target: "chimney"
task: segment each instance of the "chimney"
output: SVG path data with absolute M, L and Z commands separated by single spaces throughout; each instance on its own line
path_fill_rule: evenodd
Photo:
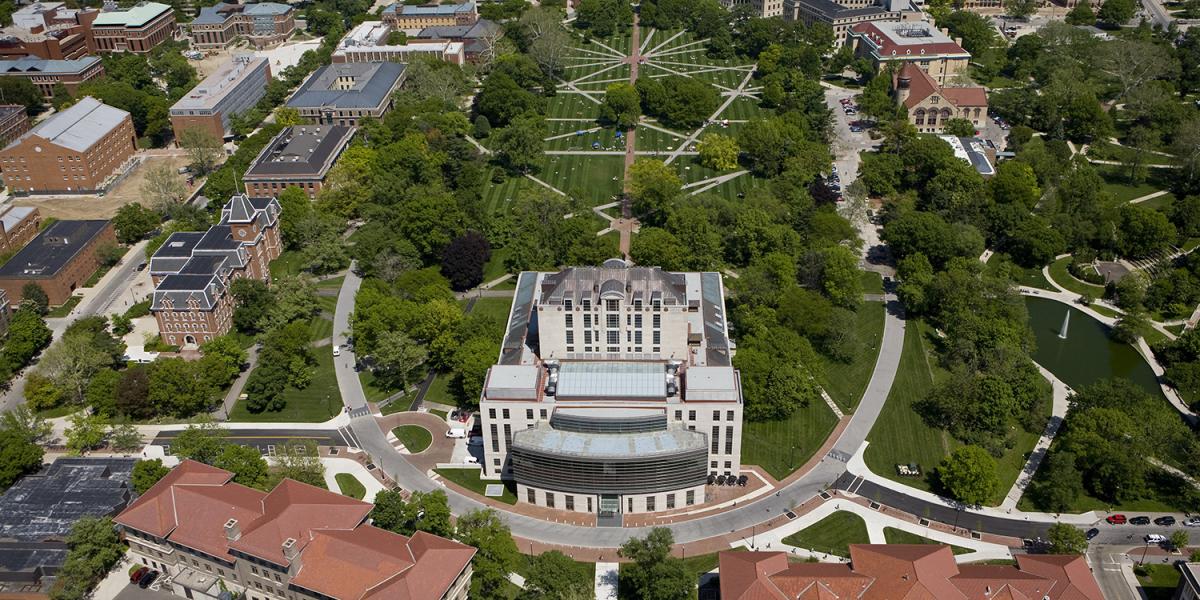
M 231 518 L 225 523 L 224 528 L 225 536 L 228 541 L 236 541 L 241 535 L 240 527 L 237 519 Z
M 288 561 L 292 561 L 298 556 L 299 552 L 295 538 L 287 538 L 282 545 L 282 551 L 284 556 Z

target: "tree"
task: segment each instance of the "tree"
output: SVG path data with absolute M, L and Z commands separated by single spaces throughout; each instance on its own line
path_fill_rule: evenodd
M 585 600 L 594 596 L 594 586 L 592 581 L 578 576 L 579 571 L 574 560 L 557 550 L 551 550 L 532 557 L 530 569 L 526 578 L 524 592 L 519 596 L 521 600 Z
M 1171 548 L 1178 551 L 1182 554 L 1187 549 L 1189 542 L 1189 533 L 1185 530 L 1175 530 L 1169 537 L 1169 543 Z
M 559 11 L 542 7 L 526 11 L 519 20 L 530 37 L 528 53 L 536 62 L 546 76 L 554 76 L 561 72 L 571 48 L 571 35 L 561 26 Z
M 471 582 L 471 597 L 492 598 L 508 583 L 508 575 L 516 569 L 520 556 L 510 531 L 494 509 L 483 509 L 469 512 L 459 517 L 457 536 L 458 541 L 476 548 L 477 552 L 473 560 L 474 566 L 474 575 Z
M 154 416 L 155 408 L 150 402 L 150 382 L 148 369 L 142 365 L 135 365 L 119 373 L 118 384 L 115 389 L 114 406 L 115 412 L 136 419 L 145 419 Z
M 652 529 L 645 539 L 633 538 L 624 543 L 619 550 L 620 556 L 634 561 L 621 569 L 619 587 L 629 591 L 631 596 L 646 600 L 686 600 L 695 596 L 696 580 L 680 559 L 670 556 L 670 549 L 674 542 L 671 530 L 661 527 Z
M 681 192 L 682 182 L 674 169 L 658 160 L 638 159 L 630 169 L 630 188 L 633 201 L 633 212 L 645 224 L 655 224 L 663 222 L 667 217 L 667 209 L 670 204 Z
M 243 277 L 235 279 L 230 286 L 231 293 L 235 301 L 235 308 L 233 318 L 234 325 L 240 331 L 249 333 L 261 330 L 261 323 L 273 304 L 274 296 L 271 290 L 265 282 L 256 278 Z
M 49 303 L 49 299 L 47 294 L 40 284 L 33 282 L 27 282 L 22 288 L 22 305 L 29 301 L 36 310 L 39 315 L 44 315 L 48 311 Z
M 127 203 L 118 210 L 112 220 L 118 241 L 124 244 L 132 244 L 142 239 L 161 224 L 161 216 L 137 203 Z
M 108 435 L 112 448 L 119 452 L 133 452 L 139 450 L 143 447 L 144 443 L 142 436 L 136 427 L 130 423 L 125 423 L 111 426 Z
M 1066 14 L 1065 20 L 1067 24 L 1074 25 L 1094 25 L 1097 19 L 1095 12 L 1092 8 L 1090 2 L 1080 2 Z
M 91 590 L 113 567 L 122 558 L 125 547 L 111 519 L 107 517 L 89 517 L 81 518 L 73 524 L 67 540 L 69 550 L 62 568 L 58 571 L 55 583 L 49 594 L 51 600 L 82 600 L 90 595 Z
M 734 138 L 717 133 L 710 133 L 702 137 L 698 145 L 700 163 L 711 169 L 718 170 L 732 170 L 738 167 L 739 146 Z
M 62 339 L 47 350 L 39 362 L 38 370 L 55 383 L 65 395 L 65 400 L 71 403 L 81 403 L 88 384 L 93 376 L 103 367 L 112 363 L 112 356 L 95 346 L 96 338 L 84 331 L 75 331 L 64 335 Z
M 1119 208 L 1120 229 L 1117 249 L 1123 257 L 1141 258 L 1153 255 L 1174 243 L 1176 232 L 1175 228 L 1161 211 L 1138 204 L 1124 204 Z
M 426 349 L 401 331 L 387 331 L 380 334 L 371 356 L 375 365 L 375 374 L 388 389 L 404 390 L 426 360 L 428 356 Z
M 134 465 L 131 476 L 131 483 L 136 493 L 140 495 L 145 493 L 155 484 L 169 473 L 170 469 L 164 466 L 160 459 L 151 459 L 149 460 L 138 460 Z
M 325 488 L 324 475 L 325 471 L 324 466 L 320 459 L 315 441 L 310 440 L 289 440 L 277 449 L 276 458 L 276 467 L 268 487 L 272 488 L 283 479 L 290 479 L 321 488 Z
M 861 273 L 858 268 L 859 259 L 856 253 L 844 246 L 838 245 L 826 248 L 816 253 L 816 263 L 820 269 L 820 286 L 825 295 L 836 305 L 852 309 L 858 307 L 862 300 Z
M 232 481 L 252 488 L 265 490 L 268 479 L 269 467 L 257 448 L 235 444 L 225 444 L 213 462 L 213 466 L 235 473 Z
M 687 249 L 678 238 L 665 229 L 654 227 L 646 227 L 640 229 L 637 235 L 633 237 L 630 250 L 630 257 L 637 264 L 649 266 L 657 266 L 670 271 L 684 270 L 687 262 Z
M 452 290 L 463 291 L 473 288 L 482 283 L 484 267 L 492 255 L 490 245 L 483 235 L 475 231 L 469 231 L 451 241 L 442 252 L 441 272 L 450 282 Z
M 297 108 L 282 106 L 275 110 L 275 121 L 277 125 L 284 128 L 299 125 L 301 125 L 303 121 Z
M 1034 14 L 1042 2 L 1039 0 L 1008 0 L 1004 5 L 1006 15 L 1018 19 L 1024 19 Z
M 26 434 L 9 429 L 7 425 L 0 432 L 0 490 L 6 489 L 22 476 L 36 471 L 41 468 L 44 454 L 42 447 L 33 441 L 29 440 Z
M 98 415 L 90 415 L 83 411 L 79 411 L 69 417 L 70 426 L 66 430 L 65 434 L 67 442 L 66 446 L 71 454 L 79 455 L 100 446 L 104 442 L 107 431 L 107 424 L 105 419 Z
M 626 82 L 610 83 L 606 89 L 603 101 L 600 107 L 600 121 L 612 125 L 620 130 L 628 130 L 633 128 L 638 121 L 641 112 L 640 98 L 636 89 L 630 84 Z
M 538 114 L 524 114 L 512 120 L 509 125 L 493 133 L 493 148 L 500 161 L 508 168 L 525 174 L 540 161 L 542 154 L 543 140 L 546 136 L 546 123 Z
M 191 127 L 181 131 L 178 143 L 185 150 L 190 161 L 190 167 L 196 175 L 201 176 L 209 174 L 216 166 L 218 161 L 225 155 L 222 140 L 212 133 L 199 127 Z
M 3 347 L 2 356 L 4 365 L 12 373 L 25 366 L 33 357 L 50 343 L 52 335 L 39 313 L 30 309 L 20 309 L 11 318 L 8 334 Z
M 1136 6 L 1132 0 L 1105 0 L 1097 15 L 1098 19 L 1107 26 L 1115 28 L 1122 26 L 1131 19 L 1132 19 L 1136 11 Z
M 443 490 L 435 490 L 431 492 L 414 492 L 406 502 L 397 491 L 384 491 L 377 494 L 374 501 L 375 505 L 369 515 L 375 526 L 397 533 L 410 536 L 417 531 L 423 531 L 443 537 L 451 537 L 454 533 L 447 496 Z
M 968 445 L 957 448 L 937 467 L 937 478 L 943 489 L 953 498 L 967 505 L 980 505 L 989 500 L 1000 484 L 996 471 L 996 461 L 986 450 L 978 446 Z
M 1032 485 L 1030 497 L 1038 508 L 1054 512 L 1069 511 L 1083 490 L 1083 478 L 1075 463 L 1075 454 L 1059 450 L 1049 453 L 1045 460 L 1038 478 Z
M 952 118 L 944 122 L 943 131 L 944 134 L 958 137 L 974 137 L 976 129 L 973 123 L 967 119 L 959 117 L 957 118 Z M 1041 0 L 1030 0 L 1036 2 Z
M 192 363 L 180 358 L 161 358 L 154 363 L 149 371 L 148 384 L 149 388 L 148 401 L 158 410 L 179 417 L 186 417 L 197 414 L 210 406 L 214 399 L 217 391 L 212 382 L 198 376 L 198 370 Z
M 170 164 L 160 163 L 148 167 L 145 176 L 141 191 L 159 212 L 165 215 L 169 214 L 187 197 L 187 191 L 180 177 Z
M 1087 539 L 1083 531 L 1072 525 L 1062 522 L 1051 525 L 1048 535 L 1051 554 L 1082 554 L 1087 548 Z
M 20 405 L 0 415 L 0 432 L 12 434 L 29 443 L 36 443 L 41 441 L 53 431 L 52 425 L 43 417 L 34 412 L 27 405 Z
M 455 377 L 451 384 L 461 392 L 460 397 L 472 404 L 476 403 L 481 395 L 484 379 L 488 370 L 494 362 L 499 349 L 499 343 L 491 339 L 480 337 L 472 337 L 461 344 L 454 352 L 452 362 Z
M 191 424 L 177 435 L 171 442 L 172 452 L 181 459 L 189 459 L 212 465 L 225 447 L 228 432 L 210 419 L 206 418 Z

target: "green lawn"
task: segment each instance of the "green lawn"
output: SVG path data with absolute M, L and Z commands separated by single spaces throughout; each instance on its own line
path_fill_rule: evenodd
M 393 429 L 392 432 L 404 445 L 410 453 L 420 453 L 427 449 L 432 443 L 432 433 L 425 428 L 415 425 L 402 425 Z
M 748 421 L 744 422 L 741 462 L 760 466 L 777 479 L 783 479 L 806 462 L 823 443 L 836 424 L 838 419 L 824 402 L 814 401 L 807 406 L 799 408 L 787 420 L 762 422 Z
M 460 406 L 463 400 L 455 392 L 450 384 L 452 377 L 448 374 L 438 374 L 434 379 L 427 391 L 423 399 L 425 401 L 451 406 Z
M 1076 278 L 1068 272 L 1067 267 L 1071 260 L 1071 257 L 1065 257 L 1056 261 L 1049 266 L 1049 275 L 1057 284 L 1063 288 L 1080 295 L 1089 294 L 1093 297 L 1098 298 L 1103 296 L 1104 290 L 1104 286 L 1096 285 L 1084 282 Z
M 824 386 L 826 390 L 843 411 L 851 411 L 858 405 L 873 372 L 877 359 L 885 322 L 885 310 L 882 302 L 864 302 L 858 309 L 855 333 L 860 343 L 857 354 L 848 362 L 842 362 L 823 357 L 822 364 L 825 374 Z
M 1179 568 L 1172 564 L 1148 564 L 1135 567 L 1134 571 L 1147 600 L 1169 600 L 1174 597 L 1174 593 L 1179 583 L 1181 575 Z
M 510 248 L 498 248 L 492 250 L 489 261 L 484 265 L 483 279 L 483 283 L 487 283 L 499 278 L 508 273 L 505 262 L 510 253 Z
M 988 274 L 996 276 L 1006 276 L 1020 285 L 1053 291 L 1055 289 L 1044 277 L 1040 268 L 1024 268 L 1012 262 L 1008 255 L 1003 253 L 994 253 L 986 264 L 985 269 Z
M 958 444 L 944 431 L 928 426 L 912 407 L 925 397 L 934 385 L 934 357 L 925 337 L 933 332 L 922 321 L 910 320 L 907 325 L 899 369 L 887 400 L 876 423 L 867 438 L 870 443 L 865 454 L 866 463 L 874 473 L 920 489 L 931 490 L 931 484 L 927 477 L 905 477 L 897 474 L 896 465 L 916 463 L 926 475 Z
M 1128 169 L 1117 165 L 1094 165 L 1095 169 L 1105 182 L 1103 189 L 1109 193 L 1118 202 L 1126 202 L 1161 190 L 1168 189 L 1169 185 L 1168 178 L 1170 169 L 1158 169 L 1150 168 L 1146 170 L 1146 176 L 1143 181 L 1135 183 L 1128 180 Z M 1147 159 L 1153 162 L 1166 158 L 1150 155 Z
M 835 512 L 810 526 L 783 539 L 783 543 L 796 547 L 844 557 L 849 557 L 849 544 L 869 543 L 865 521 L 860 516 L 849 512 Z
M 112 267 L 110 266 L 101 265 L 85 282 L 81 287 L 86 288 L 94 287 L 99 281 Z
M 480 480 L 481 470 L 474 468 L 445 468 L 434 471 L 445 479 L 471 491 L 483 496 L 487 485 L 491 484 L 504 483 L 504 492 L 501 497 L 492 498 L 511 505 L 516 503 L 516 485 L 510 481 Z
M 540 163 L 540 167 L 534 176 L 573 197 L 578 198 L 592 205 L 597 205 L 610 202 L 622 189 L 624 173 L 624 157 L 616 155 L 600 155 L 545 155 Z
M 310 384 L 305 389 L 297 389 L 289 386 L 283 390 L 282 395 L 287 404 L 281 411 L 253 413 L 248 410 L 244 400 L 239 400 L 230 413 L 229 420 L 245 422 L 324 422 L 341 412 L 343 406 L 337 385 L 331 350 L 326 349 L 314 349 L 316 362 Z
M 340 494 L 360 500 L 364 498 L 366 490 L 362 483 L 353 475 L 348 473 L 339 473 L 335 475 L 335 480 L 340 490 Z
M 860 278 L 864 294 L 884 294 L 882 278 L 881 274 L 871 271 L 861 271 Z
M 301 256 L 299 252 L 294 250 L 288 250 L 281 253 L 281 255 L 270 263 L 269 268 L 273 281 L 286 277 L 298 275 L 301 270 Z
M 438 417 L 444 421 L 448 419 L 448 414 L 446 411 L 434 409 L 432 409 L 428 412 Z
M 368 402 L 376 403 L 385 399 L 398 391 L 376 383 L 376 378 L 373 372 L 369 370 L 358 371 L 358 375 Z M 391 414 L 387 410 L 387 408 L 397 404 L 407 407 L 408 403 L 402 398 L 385 407 L 384 414 Z
M 309 341 L 315 342 L 331 338 L 333 331 L 333 323 L 331 319 L 319 315 L 312 318 L 309 322 Z M 332 348 L 325 348 L 324 351 L 332 352 Z
M 498 331 L 502 333 L 511 309 L 512 297 L 483 297 L 476 300 L 471 311 L 472 316 L 481 314 L 489 317 L 498 323 Z
M 344 275 L 330 279 L 322 280 L 316 283 L 316 288 L 319 290 L 340 290 L 344 281 Z
M 64 303 L 56 307 L 50 309 L 46 314 L 46 318 L 59 318 L 66 317 L 81 301 L 83 297 L 72 295 Z
M 941 543 L 922 536 L 898 529 L 889 527 L 884 527 L 884 533 L 886 544 L 941 544 Z M 971 549 L 953 545 L 949 545 L 955 555 L 970 553 Z
M 1188 484 L 1160 470 L 1152 470 L 1148 475 L 1148 483 L 1145 496 L 1114 505 L 1084 492 L 1080 493 L 1064 512 L 1071 513 L 1117 510 L 1132 512 L 1177 512 L 1195 510 L 1187 501 L 1191 491 L 1186 489 Z M 1018 509 L 1025 511 L 1041 511 L 1031 500 L 1029 495 L 1024 495 L 1018 503 Z M 1035 483 L 1041 478 L 1043 471 L 1039 470 L 1034 476 Z M 1052 445 L 1051 452 L 1056 449 Z

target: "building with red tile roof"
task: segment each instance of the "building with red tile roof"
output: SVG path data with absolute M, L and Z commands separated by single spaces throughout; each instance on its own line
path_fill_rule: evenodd
M 856 544 L 850 546 L 851 563 L 789 563 L 787 554 L 782 552 L 722 552 L 719 557 L 720 575 L 720 596 L 722 600 L 1102 600 L 1103 596 L 1084 558 L 1078 555 L 1020 555 L 1015 566 L 987 565 L 957 565 L 948 545 L 884 545 Z
M 134 560 L 163 572 L 163 587 L 182 597 L 217 599 L 223 590 L 244 592 L 249 600 L 370 600 L 377 599 L 418 600 L 466 600 L 472 571 L 470 565 L 475 548 L 419 531 L 410 538 L 374 527 L 366 520 L 373 505 L 291 480 L 285 480 L 267 493 L 232 482 L 233 473 L 186 459 L 115 518 L 128 540 Z
M 854 25 L 850 31 L 850 41 L 855 51 L 856 56 L 869 58 L 877 69 L 893 63 L 914 63 L 929 74 L 939 85 L 946 85 L 953 76 L 966 73 L 971 54 L 962 47 L 960 39 L 951 38 L 945 29 L 936 29 L 932 23 L 921 21 L 905 21 L 901 22 L 867 22 Z
M 924 70 L 915 63 L 905 63 L 895 77 L 893 87 L 896 100 L 906 111 L 909 119 L 919 132 L 937 133 L 942 131 L 947 120 L 957 118 L 968 120 L 979 129 L 988 115 L 986 90 L 982 87 L 942 87 Z

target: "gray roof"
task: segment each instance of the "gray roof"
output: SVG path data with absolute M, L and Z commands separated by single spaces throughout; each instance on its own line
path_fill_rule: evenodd
M 221 2 L 211 6 L 202 7 L 198 15 L 192 21 L 193 25 L 204 25 L 223 24 L 229 17 L 229 15 L 236 12 L 236 5 Z
M 68 108 L 51 116 L 20 137 L 14 143 L 33 135 L 39 136 L 56 145 L 78 152 L 86 151 L 122 124 L 125 119 L 130 117 L 130 113 L 105 104 L 88 95 Z
M 23 477 L 0 496 L 0 539 L 34 542 L 49 540 L 64 540 L 74 522 L 83 516 L 111 516 L 123 509 L 133 494 L 130 485 L 130 477 L 135 459 L 113 458 L 75 458 L 65 457 L 59 459 L 39 473 Z
M 317 108 L 330 107 L 339 109 L 352 108 L 376 108 L 384 103 L 403 76 L 406 65 L 393 62 L 372 63 L 338 63 L 325 66 L 313 73 L 287 102 L 287 106 L 295 108 Z M 353 85 L 348 89 L 339 88 L 347 78 L 353 78 Z
M 124 10 L 102 12 L 93 22 L 93 26 L 111 26 L 140 27 L 157 18 L 164 13 L 173 10 L 170 6 L 156 2 L 140 2 L 129 8 Z
M 78 253 L 109 226 L 109 220 L 61 220 L 55 222 L 41 232 L 15 255 L 0 267 L 0 278 L 11 279 L 46 279 L 54 276 L 74 259 Z
M 252 74 L 256 72 L 269 60 L 265 57 L 246 55 L 238 55 L 227 61 L 188 92 L 171 107 L 172 111 L 195 109 L 212 108 L 247 79 Z M 262 87 L 266 84 L 261 80 L 254 85 Z
M 870 6 L 858 8 L 852 8 L 844 6 L 832 0 L 793 0 L 798 4 L 804 4 L 811 10 L 831 20 L 835 19 L 878 14 L 883 14 L 889 12 L 886 8 L 879 6 Z
M 280 132 L 260 153 L 245 175 L 248 180 L 258 176 L 274 177 L 279 176 L 323 176 L 326 163 L 334 158 L 345 146 L 354 132 L 354 128 L 334 125 L 308 125 L 289 127 Z
M 471 25 L 426 27 L 419 32 L 415 37 L 423 39 L 433 39 L 466 40 L 482 38 L 496 33 L 501 29 L 500 25 L 490 20 L 481 19 Z
M 17 226 L 36 210 L 36 207 L 20 206 L 10 207 L 0 215 L 0 222 L 3 226 L 4 231 L 10 231 Z
M 29 56 L 14 60 L 0 60 L 0 74 L 13 73 L 33 73 L 31 72 L 54 74 L 73 74 L 82 72 L 100 62 L 100 58 L 93 56 L 87 56 L 79 59 L 63 60 L 48 60 Z
M 685 278 L 683 274 L 667 272 L 658 267 L 624 267 L 606 266 L 602 267 L 571 267 L 557 273 L 549 274 L 543 278 L 539 302 L 546 304 L 560 304 L 569 298 L 577 307 L 584 298 L 595 304 L 604 293 L 628 294 L 630 300 L 641 298 L 645 304 L 650 304 L 653 298 L 661 298 L 663 306 L 684 306 L 688 304 Z
M 560 368 L 556 397 L 561 400 L 578 398 L 619 399 L 662 399 L 667 397 L 666 383 L 667 379 L 664 363 L 632 362 L 565 362 Z
M 534 427 L 513 433 L 512 446 L 550 453 L 586 458 L 644 458 L 665 454 L 671 455 L 690 450 L 707 450 L 707 436 L 699 432 L 686 430 L 678 426 L 659 431 L 616 434 L 601 434 L 556 430 L 543 424 L 539 424 Z
M 244 13 L 251 16 L 273 16 L 286 14 L 293 9 L 289 5 L 271 2 L 260 2 L 245 5 Z
M 405 16 L 430 16 L 453 15 L 465 12 L 473 12 L 475 8 L 474 0 L 457 4 L 441 4 L 411 5 L 396 3 L 390 5 L 384 9 L 383 14 L 400 12 L 399 13 Z

